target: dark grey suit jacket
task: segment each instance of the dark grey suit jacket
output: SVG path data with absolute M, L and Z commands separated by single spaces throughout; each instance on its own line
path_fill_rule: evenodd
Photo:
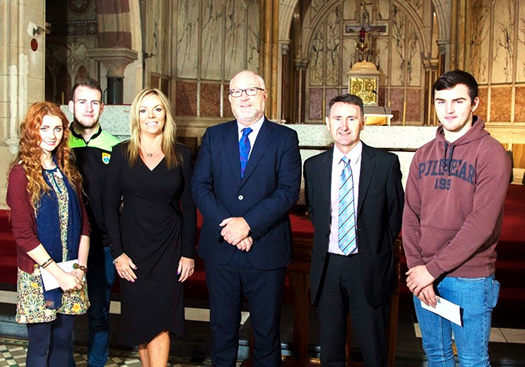
M 357 241 L 365 294 L 368 302 L 371 306 L 376 307 L 387 302 L 397 283 L 393 255 L 393 244 L 401 229 L 402 213 L 404 202 L 404 194 L 401 182 L 401 174 L 399 161 L 396 155 L 370 147 L 363 143 L 357 212 Z M 318 299 L 326 266 L 330 231 L 331 182 L 333 149 L 308 159 L 305 163 L 304 170 L 306 188 L 305 192 L 308 210 L 315 229 L 311 268 L 311 291 L 312 303 Z

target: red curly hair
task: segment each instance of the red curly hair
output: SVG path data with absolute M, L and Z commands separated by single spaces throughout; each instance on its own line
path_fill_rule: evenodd
M 67 178 L 72 186 L 75 190 L 80 187 L 82 179 L 79 172 L 73 163 L 74 157 L 73 151 L 69 147 L 68 142 L 70 134 L 69 123 L 66 116 L 57 105 L 50 102 L 36 102 L 29 109 L 26 117 L 20 127 L 20 133 L 19 150 L 17 155 L 10 168 L 18 164 L 24 168 L 28 182 L 27 189 L 30 195 L 32 207 L 36 210 L 41 197 L 51 189 L 43 178 L 41 159 L 43 153 L 41 146 L 42 141 L 40 130 L 44 116 L 49 115 L 57 117 L 62 121 L 63 133 L 62 139 L 53 152 L 53 156 L 58 166 Z

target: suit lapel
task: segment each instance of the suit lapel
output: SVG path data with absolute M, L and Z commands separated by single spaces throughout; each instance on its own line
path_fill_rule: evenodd
M 331 190 L 332 166 L 334 147 L 324 154 L 323 158 L 320 161 L 321 165 L 317 169 L 317 177 L 319 178 L 321 190 L 320 189 L 321 194 L 320 201 L 322 205 L 323 211 L 329 214 L 321 214 L 325 217 L 330 218 L 331 196 Z
M 268 145 L 272 139 L 272 136 L 274 132 L 272 124 L 269 120 L 265 119 L 258 134 L 254 145 L 251 152 L 244 175 L 243 179 L 241 181 L 241 187 L 246 182 L 254 171 L 264 154 Z M 239 165 L 239 173 L 240 171 L 240 162 Z
M 231 168 L 233 173 L 232 175 L 237 185 L 240 184 L 241 179 L 240 174 L 240 163 L 239 142 L 238 135 L 237 122 L 233 121 L 230 126 L 226 129 L 225 134 L 225 144 L 226 154 L 230 163 Z
M 358 211 L 357 215 L 359 216 L 362 209 L 363 205 L 362 205 L 366 197 L 370 184 L 372 180 L 376 164 L 374 160 L 375 154 L 367 145 L 363 143 L 363 148 L 361 158 L 361 169 L 360 174 L 358 206 Z

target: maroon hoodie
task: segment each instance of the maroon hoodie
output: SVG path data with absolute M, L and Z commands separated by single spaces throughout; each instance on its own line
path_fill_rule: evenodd
M 511 171 L 511 162 L 502 145 L 484 129 L 485 125 L 481 118 L 474 116 L 472 128 L 464 135 L 453 143 L 447 142 L 444 137 L 443 126 L 438 127 L 435 139 L 418 149 L 411 164 L 406 189 L 406 195 L 402 228 L 402 239 L 409 269 L 419 265 L 426 265 L 430 274 L 436 278 L 442 275 L 469 278 L 486 277 L 494 274 L 496 255 L 495 248 L 500 237 L 503 209 Z

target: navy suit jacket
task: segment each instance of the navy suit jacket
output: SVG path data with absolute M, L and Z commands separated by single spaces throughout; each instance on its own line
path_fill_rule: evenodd
M 393 254 L 393 243 L 400 231 L 404 201 L 404 194 L 401 182 L 401 174 L 399 161 L 396 155 L 370 147 L 363 143 L 357 212 L 357 240 L 364 290 L 368 303 L 374 307 L 387 303 L 397 283 Z M 314 303 L 320 293 L 323 275 L 326 267 L 329 242 L 331 214 L 331 184 L 333 149 L 308 159 L 305 163 L 306 198 L 309 214 L 314 226 L 314 240 L 311 264 L 311 299 Z
M 192 183 L 194 200 L 204 219 L 200 235 L 198 250 L 199 256 L 205 260 L 217 264 L 225 264 L 229 262 L 237 248 L 224 240 L 220 233 L 223 228 L 218 225 L 225 219 L 231 217 L 244 217 L 251 229 L 251 233 L 254 243 L 247 255 L 253 266 L 262 270 L 276 269 L 289 265 L 292 260 L 292 237 L 288 211 L 298 200 L 301 177 L 301 160 L 298 145 L 297 133 L 293 130 L 270 121 L 265 118 L 250 155 L 243 179 L 240 174 L 239 135 L 236 121 L 231 121 L 208 128 L 203 137 L 193 174 Z

